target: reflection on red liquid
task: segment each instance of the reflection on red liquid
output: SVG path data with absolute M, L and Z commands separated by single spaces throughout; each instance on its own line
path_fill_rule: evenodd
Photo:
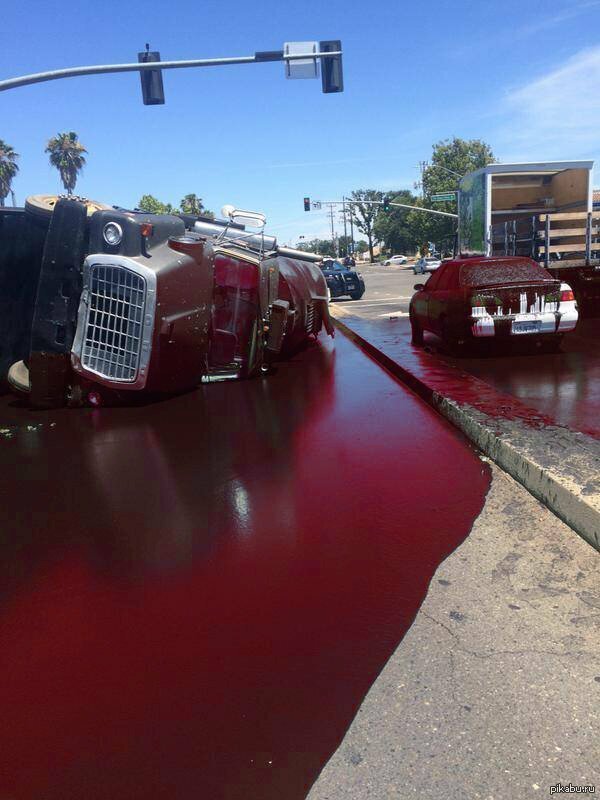
M 31 413 L 4 403 L 3 416 L 20 431 L 0 447 L 5 482 L 0 490 L 5 522 L 0 550 L 3 596 L 0 618 L 0 794 L 24 800 L 147 800 L 151 799 L 279 800 L 303 797 L 344 733 L 364 695 L 412 621 L 436 565 L 463 540 L 482 505 L 489 478 L 487 470 L 456 433 L 340 336 L 297 355 L 268 380 L 206 386 L 194 393 L 142 409 L 108 409 L 79 413 L 45 412 L 34 419 L 48 424 L 35 433 L 24 429 Z
M 600 439 L 600 359 L 597 354 L 600 337 L 600 319 L 580 321 L 575 332 L 566 335 L 559 354 L 544 354 L 526 346 L 525 341 L 485 350 L 489 343 L 459 357 L 450 355 L 436 336 L 426 335 L 426 348 L 412 346 L 408 320 L 373 320 L 353 318 L 346 321 L 354 333 L 390 359 L 390 370 L 399 375 L 419 394 L 429 400 L 435 391 L 457 402 L 467 404 L 490 416 L 523 421 L 531 426 L 562 425 Z

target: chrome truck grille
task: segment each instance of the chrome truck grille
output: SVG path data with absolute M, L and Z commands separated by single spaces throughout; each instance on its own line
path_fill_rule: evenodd
M 74 369 L 82 373 L 100 377 L 109 383 L 130 385 L 134 388 L 141 388 L 145 385 L 147 364 L 149 360 L 155 307 L 155 274 L 133 260 L 122 258 L 117 260 L 113 257 L 99 255 L 88 257 L 84 265 L 84 280 L 79 310 L 77 330 L 72 352 Z

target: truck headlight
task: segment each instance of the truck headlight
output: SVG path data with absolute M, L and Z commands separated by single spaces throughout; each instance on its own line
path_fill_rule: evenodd
M 110 246 L 117 246 L 121 243 L 123 236 L 123 231 L 120 225 L 115 222 L 107 222 L 103 229 L 103 237 L 106 243 Z

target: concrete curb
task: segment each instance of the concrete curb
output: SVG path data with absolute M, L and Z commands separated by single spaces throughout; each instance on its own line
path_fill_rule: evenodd
M 480 450 L 516 480 L 596 549 L 600 552 L 600 441 L 560 426 L 533 427 L 522 421 L 487 415 L 466 403 L 460 403 L 438 392 L 423 379 L 388 356 L 343 322 L 334 317 L 335 326 L 385 369 L 402 382 L 465 434 Z

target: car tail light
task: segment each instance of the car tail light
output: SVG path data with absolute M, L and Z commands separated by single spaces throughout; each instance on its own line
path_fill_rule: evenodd
M 565 302 L 574 301 L 575 297 L 573 292 L 570 288 L 569 290 L 562 290 L 560 296 L 560 298 L 561 302 Z

